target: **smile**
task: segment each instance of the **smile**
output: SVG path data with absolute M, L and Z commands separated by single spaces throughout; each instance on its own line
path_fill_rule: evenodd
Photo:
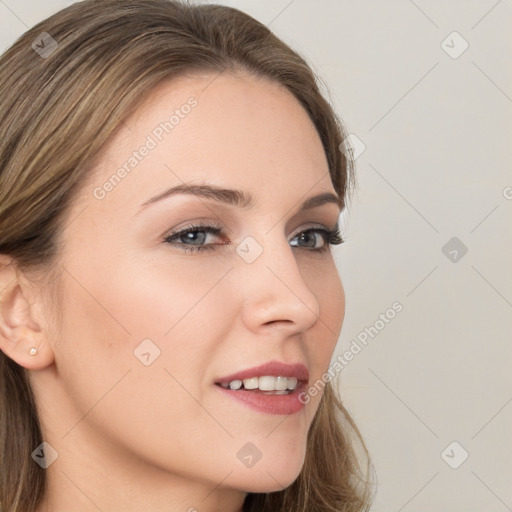
M 287 364 L 276 361 L 271 361 L 265 364 L 242 371 L 216 380 L 215 385 L 222 393 L 245 406 L 262 413 L 287 415 L 296 413 L 305 406 L 299 399 L 299 392 L 307 387 L 309 379 L 309 371 L 303 363 Z

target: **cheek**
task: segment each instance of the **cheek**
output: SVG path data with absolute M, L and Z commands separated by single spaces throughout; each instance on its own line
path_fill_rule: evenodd
M 339 274 L 332 257 L 320 261 L 319 265 L 306 267 L 302 273 L 305 282 L 312 294 L 314 295 L 319 306 L 320 316 L 318 321 L 314 328 L 323 341 L 325 346 L 334 349 L 342 327 L 345 313 L 345 294 Z
M 201 355 L 206 358 L 211 348 L 209 340 L 214 338 L 213 329 L 219 328 L 220 309 L 226 305 L 209 297 L 229 269 L 226 265 L 198 265 L 193 269 L 156 260 L 104 258 L 100 261 L 90 261 L 88 266 L 77 264 L 70 270 L 69 277 L 65 284 L 64 335 L 68 340 L 61 349 L 72 366 L 79 361 L 81 367 L 109 370 L 130 368 L 135 365 L 145 366 L 140 362 L 160 361 L 174 370 L 190 370 L 201 363 Z M 102 376 L 99 386 L 105 385 Z
M 78 293 L 82 303 L 78 306 L 88 308 L 87 314 L 93 314 L 96 325 L 118 333 L 124 338 L 128 337 L 134 342 L 148 337 L 165 338 L 180 322 L 187 322 L 196 307 L 220 281 L 229 268 L 225 263 L 212 261 L 191 265 L 186 256 L 172 259 L 163 249 L 154 256 L 109 253 L 88 267 L 78 266 L 73 274 L 79 276 L 87 293 L 70 283 L 69 296 Z
M 333 262 L 328 271 L 323 274 L 322 286 L 318 291 L 318 298 L 322 317 L 334 333 L 339 336 L 343 322 L 345 313 L 345 295 L 343 286 L 338 272 Z
M 64 431 L 83 418 L 68 439 L 70 443 L 87 425 L 110 441 L 128 447 L 140 457 L 155 460 L 162 454 L 172 454 L 176 461 L 188 460 L 194 451 L 211 453 L 212 468 L 218 463 L 218 456 L 210 448 L 212 436 L 230 438 L 200 404 L 208 392 L 203 377 L 217 348 L 218 340 L 223 338 L 232 325 L 231 312 L 226 302 L 221 300 L 222 286 L 217 286 L 230 267 L 207 268 L 200 273 L 185 272 L 181 269 L 170 266 L 165 270 L 154 262 L 141 264 L 138 268 L 119 262 L 115 267 L 102 259 L 104 265 L 89 263 L 88 268 L 77 265 L 69 269 L 74 275 L 64 282 L 65 306 L 63 312 L 62 345 L 58 353 L 58 366 L 66 390 L 76 408 L 76 418 L 70 418 L 63 427 Z M 204 447 L 196 440 L 205 438 Z M 180 462 L 180 468 L 188 465 Z
M 325 384 L 321 377 L 329 370 L 330 362 L 340 334 L 345 314 L 345 294 L 339 274 L 333 260 L 323 262 L 321 267 L 310 269 L 309 273 L 303 273 L 306 282 L 312 294 L 316 297 L 319 307 L 320 315 L 317 322 L 307 337 L 306 347 L 309 359 L 312 363 L 312 370 L 310 374 L 310 389 L 315 386 L 314 396 L 310 396 L 311 406 L 315 411 L 320 401 Z

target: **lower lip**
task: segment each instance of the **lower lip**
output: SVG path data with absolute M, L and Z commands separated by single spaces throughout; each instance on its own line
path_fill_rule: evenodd
M 276 415 L 288 415 L 297 413 L 305 406 L 299 399 L 299 395 L 306 386 L 304 382 L 298 386 L 293 392 L 285 395 L 270 395 L 259 393 L 255 391 L 241 390 L 233 390 L 216 385 L 214 386 L 228 396 L 240 402 L 250 408 L 259 412 Z

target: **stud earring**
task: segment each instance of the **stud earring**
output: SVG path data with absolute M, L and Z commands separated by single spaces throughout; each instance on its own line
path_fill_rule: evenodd
M 37 354 L 37 348 L 35 347 L 31 347 L 29 351 L 29 355 L 34 356 Z

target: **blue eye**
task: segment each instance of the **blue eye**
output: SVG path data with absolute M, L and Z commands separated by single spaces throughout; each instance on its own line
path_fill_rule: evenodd
M 191 251 L 196 252 L 204 250 L 214 250 L 216 245 L 224 245 L 228 242 L 218 243 L 206 243 L 210 235 L 219 236 L 222 232 L 221 227 L 212 225 L 191 225 L 176 233 L 169 235 L 164 238 L 164 242 L 176 246 L 185 251 Z
M 321 251 L 326 250 L 329 245 L 337 245 L 343 243 L 343 239 L 341 237 L 339 229 L 330 230 L 325 228 L 311 228 L 298 234 L 292 241 L 297 240 L 305 245 L 301 245 L 292 243 L 291 246 L 304 247 L 312 250 Z M 320 242 L 320 247 L 316 244 Z
M 184 251 L 197 252 L 207 250 L 215 250 L 217 246 L 231 244 L 225 239 L 219 243 L 210 240 L 222 237 L 222 227 L 215 225 L 203 225 L 199 224 L 188 226 L 178 232 L 165 236 L 163 241 Z M 290 242 L 291 246 L 317 252 L 322 252 L 328 250 L 330 245 L 337 245 L 343 243 L 338 227 L 332 230 L 321 227 L 314 227 L 303 231 L 297 234 Z

